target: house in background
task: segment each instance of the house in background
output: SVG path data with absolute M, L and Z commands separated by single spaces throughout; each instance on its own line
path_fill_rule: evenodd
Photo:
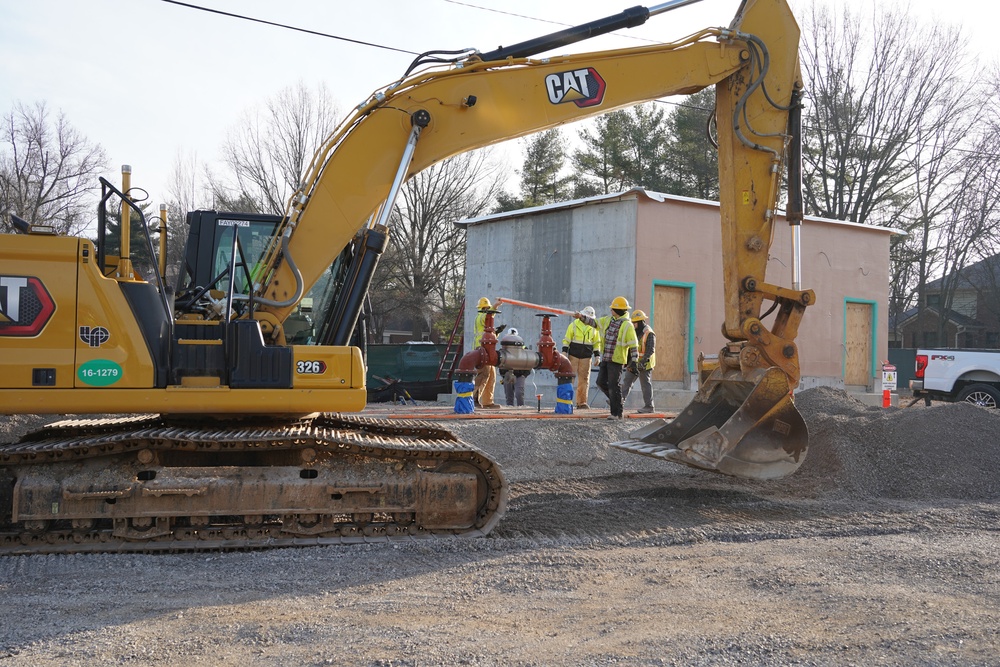
M 955 274 L 926 283 L 924 294 L 924 308 L 915 307 L 908 310 L 899 317 L 895 327 L 900 348 L 926 348 L 930 347 L 1000 349 L 1000 254 L 968 266 Z M 950 304 L 945 308 L 952 285 L 954 288 Z
M 471 341 L 475 316 L 474 306 L 479 297 L 504 297 L 576 312 L 589 304 L 604 316 L 614 296 L 625 296 L 633 307 L 646 311 L 657 334 L 657 365 L 652 376 L 658 390 L 693 392 L 697 389 L 697 354 L 717 354 L 726 342 L 721 333 L 724 309 L 719 203 L 633 189 L 628 191 L 459 221 L 467 230 L 466 298 L 465 335 Z M 893 229 L 807 217 L 802 225 L 802 288 L 815 290 L 817 302 L 806 310 L 797 338 L 802 374 L 800 389 L 823 385 L 871 392 L 887 353 L 887 287 L 889 280 L 889 240 Z M 778 217 L 769 254 L 767 282 L 791 287 L 791 234 L 782 217 Z M 505 305 L 496 322 L 516 327 L 531 347 L 540 335 L 541 323 L 538 311 Z M 553 337 L 559 345 L 569 321 L 565 316 L 552 319 Z M 535 372 L 538 385 L 556 384 L 550 373 Z

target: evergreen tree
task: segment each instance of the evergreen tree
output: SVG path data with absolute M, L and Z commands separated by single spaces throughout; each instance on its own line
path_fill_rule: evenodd
M 629 187 L 624 163 L 626 146 L 625 129 L 628 123 L 628 111 L 618 110 L 599 117 L 594 121 L 593 130 L 585 128 L 579 132 L 579 139 L 583 147 L 573 152 L 572 160 L 576 173 L 574 177 L 575 196 L 582 197 L 621 191 Z
M 584 128 L 578 135 L 584 147 L 573 152 L 573 163 L 577 173 L 573 177 L 576 184 L 576 196 L 583 196 L 620 192 L 636 186 L 660 191 L 664 185 L 664 149 L 666 142 L 664 112 L 653 102 L 625 110 L 613 111 L 597 119 L 592 129 Z
M 663 173 L 664 169 L 664 149 L 666 142 L 665 110 L 654 102 L 634 106 L 625 118 L 625 146 L 623 165 L 630 185 L 658 191 L 664 190 L 666 183 Z
M 527 141 L 525 149 L 525 160 L 521 173 L 522 206 L 532 206 L 561 201 L 569 196 L 569 178 L 560 176 L 566 157 L 566 148 L 564 139 L 559 128 L 554 128 L 531 136 Z
M 666 123 L 668 138 L 664 147 L 664 157 L 665 193 L 703 199 L 718 200 L 719 193 L 717 148 L 709 137 L 708 129 L 715 107 L 715 88 L 707 88 L 689 97 L 668 116 Z

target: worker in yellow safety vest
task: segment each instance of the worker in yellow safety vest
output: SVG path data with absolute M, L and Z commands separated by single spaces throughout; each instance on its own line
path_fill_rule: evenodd
M 639 340 L 638 351 L 638 359 L 626 366 L 622 378 L 621 388 L 623 404 L 627 400 L 630 390 L 637 378 L 640 382 L 644 405 L 635 412 L 642 414 L 654 412 L 654 406 L 651 379 L 652 370 L 655 366 L 655 334 L 648 322 L 648 316 L 641 310 L 636 309 L 633 313 L 631 319 Z
M 490 364 L 486 364 L 478 369 L 474 382 L 474 406 L 489 409 L 497 409 L 501 407 L 493 401 L 496 382 L 496 368 Z M 479 301 L 477 307 L 478 312 L 475 319 L 473 349 L 479 348 L 485 331 L 485 324 L 487 313 L 493 309 L 490 300 L 483 296 Z M 495 327 L 495 333 L 498 334 L 505 328 L 505 324 Z
M 620 383 L 622 370 L 625 365 L 634 362 L 637 357 L 638 341 L 634 326 L 628 317 L 629 303 L 624 296 L 614 298 L 609 308 L 613 314 L 596 319 L 579 312 L 574 314 L 575 318 L 599 329 L 601 335 L 602 353 L 596 385 L 608 396 L 611 414 L 608 419 L 623 419 L 623 404 Z
M 598 365 L 601 352 L 601 339 L 598 329 L 574 318 L 567 328 L 562 344 L 562 351 L 569 358 L 576 376 L 576 383 L 575 400 L 577 409 L 589 409 L 588 398 L 591 370 L 591 364 Z M 593 319 L 596 314 L 593 307 L 587 306 L 580 312 Z

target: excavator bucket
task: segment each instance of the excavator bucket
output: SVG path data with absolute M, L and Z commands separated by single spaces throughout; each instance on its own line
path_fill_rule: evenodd
M 735 372 L 736 379 L 710 378 L 683 412 L 670 422 L 658 420 L 631 433 L 628 440 L 612 443 L 614 448 L 737 477 L 763 480 L 781 478 L 795 471 L 804 461 L 808 445 L 808 432 L 806 424 L 794 405 L 786 373 L 772 366 L 746 378 Z

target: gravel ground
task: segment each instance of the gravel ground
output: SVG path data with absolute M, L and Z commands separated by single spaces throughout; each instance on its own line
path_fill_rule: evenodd
M 512 483 L 508 513 L 488 538 L 201 554 L 30 556 L 0 558 L 0 665 L 413 665 L 995 665 L 1000 663 L 1000 523 L 1000 414 L 963 404 L 881 409 L 867 407 L 842 392 L 814 388 L 795 397 L 810 429 L 810 453 L 797 473 L 772 483 L 738 480 L 626 453 L 607 447 L 642 422 L 513 419 L 448 421 L 447 427 L 497 458 Z M 39 420 L 4 419 L 0 439 L 8 439 Z

